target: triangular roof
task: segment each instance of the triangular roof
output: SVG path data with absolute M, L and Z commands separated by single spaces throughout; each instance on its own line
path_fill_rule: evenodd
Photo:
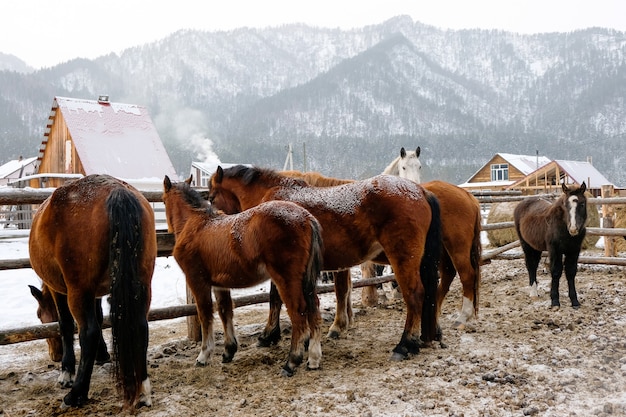
M 527 182 L 533 182 L 536 177 L 540 181 L 545 181 L 546 178 L 553 178 L 556 185 L 562 182 L 569 184 L 573 183 L 579 185 L 584 181 L 588 188 L 599 188 L 603 185 L 611 185 L 613 184 L 589 162 L 564 160 L 555 160 L 530 173 L 524 178 L 517 181 L 507 188 L 515 188 Z
M 51 114 L 49 126 L 53 124 L 58 112 L 62 114 L 86 175 L 95 174 L 108 174 L 124 180 L 153 180 L 161 181 L 165 174 L 176 179 L 178 177 L 146 108 L 139 105 L 110 102 L 106 100 L 90 100 L 61 97 L 55 97 Z
M 458 185 L 461 187 L 480 186 L 484 187 L 495 186 L 506 186 L 514 183 L 513 180 L 482 182 L 478 183 L 472 181 L 482 170 L 485 167 L 493 163 L 494 160 L 499 157 L 503 159 L 512 166 L 525 175 L 526 175 L 547 164 L 552 160 L 544 156 L 532 155 L 526 155 L 503 153 L 497 153 L 485 164 L 480 167 L 465 183 Z
M 504 159 L 513 166 L 521 172 L 526 175 L 547 164 L 552 160 L 544 156 L 532 155 L 523 155 L 504 153 L 498 153 L 498 155 Z
M 30 164 L 33 164 L 37 159 L 37 157 L 32 157 L 30 158 L 25 158 L 13 160 L 10 161 L 1 166 L 0 167 L 0 178 L 6 178 L 11 176 Z M 27 173 L 24 173 L 25 176 Z M 28 174 L 32 173 L 33 172 L 28 173 Z

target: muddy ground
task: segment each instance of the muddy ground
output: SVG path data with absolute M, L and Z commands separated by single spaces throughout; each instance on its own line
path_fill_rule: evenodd
M 141 416 L 354 416 L 358 417 L 393 416 L 612 416 L 626 415 L 626 275 L 624 267 L 580 266 L 577 282 L 581 309 L 575 310 L 569 306 L 565 282 L 561 284 L 562 307 L 557 310 L 549 309 L 549 278 L 544 272 L 539 278 L 543 294 L 539 300 L 529 299 L 526 274 L 522 260 L 497 260 L 483 267 L 479 318 L 464 330 L 451 329 L 455 311 L 460 305 L 460 287 L 457 278 L 445 303 L 442 319 L 446 347 L 437 346 L 423 350 L 416 356 L 402 362 L 389 362 L 391 350 L 399 340 L 405 316 L 403 301 L 390 299 L 386 305 L 364 309 L 360 303 L 360 289 L 354 290 L 355 324 L 344 339 L 323 341 L 322 370 L 310 371 L 300 367 L 291 379 L 279 375 L 289 347 L 289 332 L 285 333 L 279 345 L 271 348 L 256 348 L 256 338 L 266 317 L 266 305 L 241 308 L 234 313 L 241 347 L 232 364 L 221 364 L 221 343 L 209 367 L 194 367 L 199 346 L 187 340 L 185 320 L 181 319 L 151 323 L 149 358 L 154 405 L 136 412 Z M 56 385 L 59 364 L 49 362 L 44 340 L 0 347 L 0 416 L 105 416 L 118 414 L 121 402 L 111 383 L 108 365 L 95 368 L 90 401 L 86 406 L 61 413 L 59 405 L 65 391 Z M 324 331 L 328 330 L 334 311 L 334 295 L 322 295 L 324 310 Z

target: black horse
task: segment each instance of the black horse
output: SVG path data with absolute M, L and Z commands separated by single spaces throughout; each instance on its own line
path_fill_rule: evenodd
M 562 185 L 563 194 L 553 203 L 541 198 L 526 199 L 518 204 L 514 211 L 514 223 L 525 257 L 525 261 L 530 280 L 531 294 L 536 296 L 537 287 L 536 276 L 538 265 L 543 251 L 548 251 L 551 276 L 551 305 L 555 307 L 560 306 L 559 297 L 559 281 L 564 268 L 568 283 L 569 297 L 574 308 L 578 308 L 580 304 L 577 298 L 574 279 L 577 271 L 577 265 L 580 249 L 586 233 L 585 225 L 587 217 L 586 198 L 585 194 L 586 185 L 584 181 L 580 187 Z

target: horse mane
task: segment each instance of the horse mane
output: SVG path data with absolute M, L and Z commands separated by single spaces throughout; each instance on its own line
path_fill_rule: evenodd
M 397 156 L 391 163 L 390 162 L 383 172 L 383 174 L 399 176 L 399 171 L 398 164 L 401 156 Z
M 179 182 L 175 187 L 181 194 L 185 202 L 190 205 L 192 209 L 204 212 L 210 215 L 214 215 L 220 213 L 210 203 L 201 196 L 201 194 L 194 189 L 186 182 Z
M 237 165 L 223 170 L 223 174 L 224 178 L 240 178 L 245 185 L 250 185 L 254 183 L 260 183 L 274 185 L 278 183 L 289 186 L 292 185 L 306 186 L 308 185 L 305 180 L 283 175 L 278 171 L 268 168 L 262 168 L 255 166 L 251 167 L 243 165 Z
M 325 176 L 318 172 L 302 172 L 293 170 L 291 171 L 279 171 L 279 174 L 285 176 L 305 181 L 309 185 L 317 187 L 325 187 L 341 185 L 348 183 L 354 182 L 354 180 L 334 178 Z

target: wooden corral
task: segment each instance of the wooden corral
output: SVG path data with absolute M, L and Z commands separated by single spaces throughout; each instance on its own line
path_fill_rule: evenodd
M 16 329 L 0 329 L 0 345 L 9 344 L 58 336 L 58 323 L 50 323 L 43 325 L 32 326 Z M 161 320 L 196 315 L 195 304 L 183 305 L 151 310 L 149 320 Z M 484 264 L 493 258 L 505 259 L 522 257 L 522 253 L 506 254 L 506 252 L 519 246 L 519 240 L 499 248 L 495 248 L 483 251 L 482 260 Z M 13 190 L 20 195 L 9 200 L 9 204 L 20 204 L 25 200 L 31 202 L 39 203 L 46 198 L 45 190 Z M 582 264 L 598 264 L 626 266 L 626 258 L 581 256 L 578 262 Z M 159 256 L 170 256 L 174 243 L 174 237 L 170 234 L 163 232 L 157 234 Z M 235 307 L 265 302 L 268 301 L 269 294 L 265 293 L 233 299 Z M 626 235 L 626 229 L 587 228 L 587 233 L 592 235 L 618 237 Z M 479 191 L 476 196 L 482 203 L 489 203 L 509 201 L 517 201 L 524 197 L 516 196 L 493 197 Z M 16 260 L 0 260 L 0 270 L 7 269 L 27 268 L 31 266 L 28 259 L 18 259 Z M 354 288 L 392 281 L 395 277 L 391 274 L 380 277 L 364 280 L 353 280 Z M 600 198 L 590 199 L 590 202 L 601 205 L 626 204 L 626 197 L 614 197 L 612 198 Z M 483 224 L 483 231 L 513 227 L 513 222 L 503 222 L 496 224 Z M 143 193 L 151 201 L 158 201 L 161 197 L 161 193 L 153 192 Z M 333 284 L 319 286 L 318 293 L 333 292 Z M 3 199 L 7 201 L 6 195 L 0 194 L 0 205 Z M 189 335 L 195 334 L 190 326 Z

